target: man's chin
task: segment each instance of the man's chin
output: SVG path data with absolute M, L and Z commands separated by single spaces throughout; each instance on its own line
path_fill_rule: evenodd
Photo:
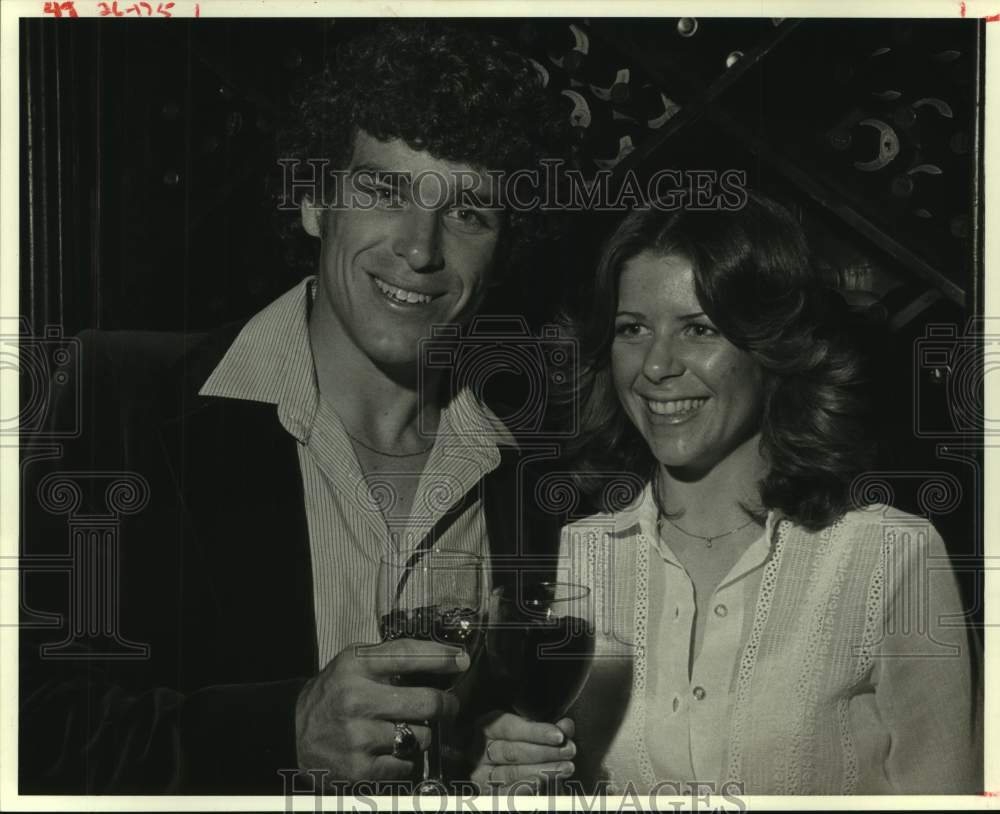
M 416 361 L 412 358 L 407 360 L 376 360 L 376 366 L 385 376 L 400 386 L 416 390 L 421 384 L 421 378 L 418 373 L 419 367 Z M 437 381 L 438 376 L 429 377 L 425 375 L 422 382 L 423 386 L 431 385 L 431 380 Z

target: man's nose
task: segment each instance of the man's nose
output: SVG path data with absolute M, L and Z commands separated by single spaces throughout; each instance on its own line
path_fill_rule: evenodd
M 399 219 L 399 228 L 393 247 L 394 252 L 405 260 L 414 271 L 425 273 L 436 271 L 443 266 L 443 256 L 441 248 L 441 226 L 437 212 L 413 204 Z
M 671 336 L 660 336 L 655 338 L 649 346 L 643 362 L 643 375 L 655 384 L 667 378 L 683 375 L 685 368 L 677 354 Z

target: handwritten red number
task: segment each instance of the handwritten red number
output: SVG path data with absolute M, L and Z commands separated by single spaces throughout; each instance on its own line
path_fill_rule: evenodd
M 170 10 L 174 7 L 174 2 L 169 2 L 167 3 L 162 3 L 158 4 L 157 9 L 157 14 L 166 17 L 171 17 L 172 15 Z
M 43 13 L 59 18 L 63 17 L 64 11 L 70 18 L 76 18 L 79 16 L 72 0 L 68 0 L 65 2 L 45 2 L 43 8 Z

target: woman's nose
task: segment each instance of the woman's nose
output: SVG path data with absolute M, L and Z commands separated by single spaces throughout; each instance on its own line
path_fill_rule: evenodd
M 647 351 L 643 364 L 643 373 L 648 380 L 655 382 L 659 382 L 666 378 L 678 376 L 684 372 L 684 367 L 677 355 L 671 337 L 658 337 L 652 342 Z

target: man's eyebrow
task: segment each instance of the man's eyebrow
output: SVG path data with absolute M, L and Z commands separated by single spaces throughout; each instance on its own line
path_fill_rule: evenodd
M 449 205 L 454 207 L 474 209 L 483 212 L 494 212 L 499 215 L 504 212 L 505 208 L 501 202 L 490 195 L 488 191 L 482 193 L 475 190 L 466 190 L 460 193 L 456 191 L 449 197 Z
M 378 179 L 382 178 L 396 180 L 404 184 L 409 184 L 411 180 L 409 171 L 400 170 L 394 170 L 375 164 L 367 163 L 363 163 L 351 169 L 350 174 L 352 178 L 363 174 Z

